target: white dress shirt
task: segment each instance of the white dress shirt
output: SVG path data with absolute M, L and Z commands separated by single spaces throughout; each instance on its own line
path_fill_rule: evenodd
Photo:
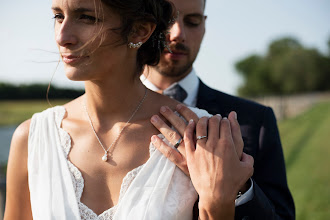
M 179 81 L 174 83 L 166 89 L 163 91 L 165 91 L 169 88 L 177 84 L 178 84 L 187 92 L 187 96 L 183 103 L 188 106 L 195 107 L 196 107 L 197 101 L 197 95 L 199 87 L 199 80 L 194 69 L 186 76 L 186 77 Z M 142 74 L 140 78 L 144 85 L 151 90 L 156 91 L 160 90 L 160 88 L 159 88 L 153 84 Z
M 197 101 L 197 97 L 199 86 L 199 80 L 197 76 L 196 72 L 193 68 L 192 71 L 184 78 L 179 81 L 174 83 L 167 88 L 169 88 L 175 85 L 175 84 L 179 84 L 187 93 L 187 97 L 186 98 L 183 102 L 186 106 L 196 107 Z M 254 194 L 253 189 L 253 182 L 250 178 L 251 186 L 248 191 L 243 194 L 239 198 L 235 200 L 235 206 L 238 206 L 243 204 L 253 199 Z M 144 85 L 151 90 L 156 91 L 161 90 L 151 82 L 142 74 L 140 77 L 141 80 Z

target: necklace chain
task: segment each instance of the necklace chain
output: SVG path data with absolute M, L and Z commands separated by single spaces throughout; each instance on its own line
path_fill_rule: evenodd
M 88 119 L 91 126 L 92 130 L 100 145 L 103 149 L 105 153 L 102 158 L 103 161 L 107 161 L 108 157 L 108 153 L 112 146 L 115 145 L 121 135 L 123 131 L 138 111 L 143 103 L 147 96 L 147 88 L 145 89 L 145 93 L 143 97 L 139 103 L 135 110 L 130 117 L 118 134 L 115 139 L 106 150 L 105 148 L 97 134 L 95 130 L 91 119 L 87 109 L 86 102 L 86 98 L 85 101 L 83 102 L 83 106 Z

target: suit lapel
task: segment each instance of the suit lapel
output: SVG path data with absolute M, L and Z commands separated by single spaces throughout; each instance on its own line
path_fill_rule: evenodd
M 214 115 L 216 114 L 220 114 L 227 117 L 230 111 L 234 110 L 239 113 L 241 108 L 230 103 L 223 93 L 212 89 L 208 87 L 200 80 L 196 107 L 207 110 L 210 114 Z M 242 135 L 245 147 L 244 148 L 244 152 L 248 153 L 254 156 L 256 153 L 253 147 L 253 143 L 259 142 L 253 139 L 254 135 L 253 134 L 258 131 L 253 131 L 249 123 L 247 124 L 244 116 L 238 118 L 241 128 Z
M 196 107 L 207 110 L 209 113 L 214 114 L 220 113 L 220 111 L 219 107 L 221 104 L 220 105 L 220 100 L 216 100 L 216 95 L 214 91 L 211 88 L 207 87 L 199 78 L 199 87 L 197 97 L 197 102 Z

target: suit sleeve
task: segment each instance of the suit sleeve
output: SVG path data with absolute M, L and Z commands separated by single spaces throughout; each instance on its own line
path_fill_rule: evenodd
M 286 174 L 283 152 L 282 148 L 275 116 L 271 108 L 266 108 L 264 112 L 263 122 L 260 128 L 259 141 L 259 146 L 255 156 L 254 173 L 252 178 L 254 182 L 254 197 L 246 203 L 236 207 L 235 214 L 235 219 L 258 219 L 262 220 L 267 219 L 295 219 L 295 209 L 293 200 L 290 192 L 288 188 Z

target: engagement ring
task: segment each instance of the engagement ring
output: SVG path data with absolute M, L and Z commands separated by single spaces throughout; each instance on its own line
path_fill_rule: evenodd
M 197 136 L 197 140 L 201 140 L 202 139 L 207 138 L 207 136 Z

